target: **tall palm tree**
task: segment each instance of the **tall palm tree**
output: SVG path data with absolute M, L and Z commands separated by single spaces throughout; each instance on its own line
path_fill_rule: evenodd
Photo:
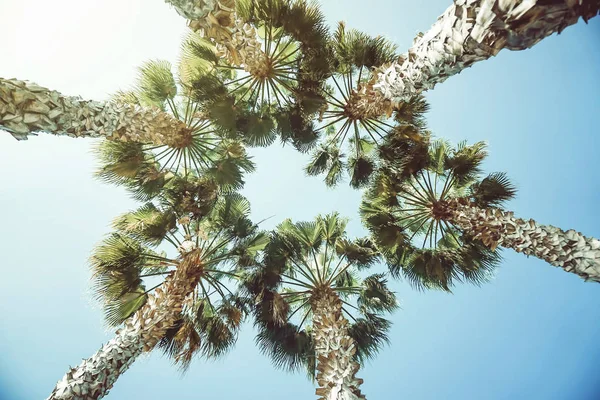
M 140 354 L 151 351 L 158 345 L 185 368 L 196 353 L 208 357 L 218 357 L 234 344 L 246 307 L 244 299 L 236 294 L 224 280 L 237 279 L 240 270 L 254 265 L 257 254 L 265 245 L 268 239 L 248 218 L 250 206 L 246 199 L 234 192 L 218 197 L 218 186 L 208 177 L 174 176 L 166 182 L 161 194 L 135 211 L 123 215 L 114 221 L 115 232 L 110 235 L 94 250 L 91 259 L 96 291 L 104 306 L 106 319 L 110 326 L 122 325 L 115 336 L 95 354 L 70 371 L 58 382 L 49 399 L 97 399 L 103 397 Z M 157 251 L 156 247 L 170 244 L 175 252 Z
M 0 129 L 6 130 L 19 140 L 23 140 L 37 132 L 43 132 L 74 137 L 105 137 L 109 139 L 129 142 L 131 141 L 176 146 L 190 134 L 185 124 L 158 109 L 141 107 L 137 105 L 119 104 L 112 102 L 103 102 L 84 100 L 79 97 L 66 96 L 56 91 L 45 88 L 31 82 L 0 78 Z
M 378 273 L 361 279 L 359 272 L 370 267 L 378 260 L 379 254 L 367 239 L 348 240 L 344 234 L 346 222 L 335 213 L 318 218 L 314 221 L 293 223 L 289 220 L 283 221 L 272 234 L 265 252 L 263 266 L 247 278 L 246 288 L 256 297 L 256 317 L 259 333 L 257 340 L 263 352 L 271 356 L 277 366 L 291 369 L 308 368 L 309 376 L 316 379 L 318 386 L 315 393 L 322 399 L 359 399 L 364 398 L 360 391 L 362 380 L 356 377 L 362 359 L 372 356 L 380 345 L 387 341 L 386 332 L 390 324 L 377 313 L 393 311 L 397 305 L 395 295 L 387 288 L 384 276 Z
M 515 219 L 512 213 L 503 211 L 499 208 L 517 192 L 504 173 L 494 173 L 482 178 L 480 166 L 487 154 L 483 141 L 470 146 L 462 142 L 454 149 L 445 141 L 435 141 L 429 148 L 423 147 L 405 159 L 395 158 L 382 173 L 366 196 L 361 208 L 363 219 L 372 232 L 379 246 L 386 250 L 393 272 L 402 273 L 419 286 L 437 286 L 448 290 L 454 279 L 471 281 L 477 283 L 484 282 L 500 259 L 495 249 L 500 246 L 540 258 L 586 279 L 600 281 L 600 241 L 572 231 L 565 232 L 555 227 L 539 225 L 532 220 Z
M 491 0 L 455 0 L 426 33 L 419 33 L 415 38 L 411 48 L 391 64 L 382 65 L 373 86 L 376 90 L 371 101 L 378 97 L 397 100 L 408 99 L 432 87 L 477 62 L 491 58 L 503 49 L 516 50 L 528 49 L 543 39 L 574 24 L 582 17 L 586 22 L 598 14 L 600 10 L 599 0 L 529 1 L 508 0 L 500 2 Z
M 422 136 L 420 128 L 424 128 L 423 114 L 428 110 L 428 106 L 423 98 L 417 97 L 404 102 L 395 102 L 379 97 L 371 102 L 373 89 L 372 85 L 374 68 L 397 58 L 394 45 L 382 37 L 372 37 L 355 29 L 348 30 L 344 23 L 339 23 L 330 43 L 332 56 L 328 59 L 329 74 L 323 78 L 329 77 L 322 92 L 325 103 L 318 115 L 319 126 L 314 129 L 317 133 L 326 132 L 319 148 L 313 152 L 311 161 L 305 171 L 310 175 L 325 174 L 325 181 L 328 186 L 333 186 L 339 182 L 346 171 L 350 177 L 350 185 L 357 188 L 367 185 L 377 163 L 377 148 L 389 134 L 411 134 L 415 140 Z M 344 143 L 348 144 L 346 154 L 343 150 Z

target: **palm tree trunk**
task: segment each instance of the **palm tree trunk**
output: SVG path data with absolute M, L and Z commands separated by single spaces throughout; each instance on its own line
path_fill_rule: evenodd
M 65 135 L 73 137 L 106 137 L 114 140 L 131 141 L 161 145 L 166 144 L 176 146 L 179 141 L 187 135 L 187 129 L 184 123 L 157 109 L 146 109 L 138 106 L 83 100 L 79 97 L 65 96 L 58 92 L 37 85 L 31 82 L 0 78 L 0 129 L 5 129 L 18 139 L 22 140 L 37 132 L 42 131 L 58 135 Z
M 311 300 L 311 305 L 313 313 L 313 322 L 315 347 L 317 362 L 317 378 L 318 387 L 315 392 L 323 400 L 344 400 L 365 399 L 359 388 L 363 381 L 354 376 L 361 366 L 352 359 L 357 349 L 354 341 L 348 334 L 348 321 L 342 316 L 342 304 L 338 295 L 330 287 L 323 287 L 316 292 Z
M 195 289 L 202 273 L 200 252 L 196 250 L 187 254 L 173 275 L 167 277 L 162 286 L 149 296 L 145 304 L 130 318 L 124 323 L 124 327 L 118 331 L 116 336 L 91 357 L 83 361 L 79 366 L 71 369 L 57 384 L 47 400 L 87 400 L 100 399 L 107 394 L 121 374 L 125 372 L 140 354 L 151 351 L 160 340 L 175 323 L 180 316 L 185 299 Z
M 165 2 L 172 5 L 179 15 L 189 20 L 189 25 L 192 30 L 197 31 L 204 37 L 214 40 L 219 56 L 226 59 L 232 66 L 240 66 L 253 75 L 260 74 L 266 67 L 267 58 L 262 48 L 262 43 L 254 27 L 238 18 L 235 13 L 235 0 L 165 0 Z
M 577 274 L 586 280 L 600 282 L 600 240 L 584 236 L 580 233 L 573 230 L 564 231 L 553 226 L 541 225 L 532 220 L 527 221 L 514 217 L 512 212 L 508 212 L 495 208 L 482 209 L 474 205 L 467 199 L 454 199 L 444 204 L 445 212 L 444 219 L 475 238 L 480 240 L 487 246 L 493 249 L 500 246 L 542 259 L 554 266 L 561 267 L 566 271 Z
M 198 20 L 206 18 L 208 14 L 218 7 L 218 0 L 165 0 L 166 4 L 171 4 L 180 15 L 189 20 Z
M 438 83 L 479 61 L 485 60 L 497 54 L 501 49 L 520 50 L 529 48 L 555 32 L 559 33 L 568 26 L 576 23 L 581 16 L 586 22 L 597 15 L 600 9 L 600 0 L 595 0 L 454 0 L 454 4 L 442 14 L 428 32 L 419 34 L 414 40 L 413 45 L 399 60 L 382 69 L 374 86 L 386 99 L 405 100 L 425 90 L 431 89 Z

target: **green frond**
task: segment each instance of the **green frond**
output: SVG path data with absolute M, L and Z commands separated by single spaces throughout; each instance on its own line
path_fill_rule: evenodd
M 190 174 L 184 176 L 176 175 L 169 179 L 161 191 L 158 198 L 163 207 L 171 209 L 179 216 L 189 216 L 196 220 L 200 219 L 209 213 L 218 197 L 219 189 L 217 183 L 212 180 L 209 176 L 204 176 L 198 177 Z
M 446 160 L 450 158 L 452 153 L 452 146 L 450 142 L 446 140 L 442 139 L 437 139 L 429 144 L 429 163 L 428 168 L 435 173 L 441 175 L 445 175 L 447 166 Z
M 159 245 L 164 239 L 167 234 L 176 228 L 177 218 L 175 214 L 172 210 L 161 211 L 155 205 L 151 203 L 147 203 L 134 211 L 126 213 L 115 219 L 112 226 L 119 232 L 129 236 L 143 243 L 153 246 Z
M 161 261 L 161 256 L 144 247 L 141 243 L 133 239 L 113 233 L 95 247 L 90 258 L 90 264 L 92 272 L 93 290 L 98 300 L 102 302 L 107 323 L 111 326 L 117 326 L 142 306 L 146 299 L 141 277 L 143 273 L 167 272 L 168 266 Z
M 228 144 L 219 146 L 220 157 L 214 161 L 212 166 L 206 170 L 206 174 L 210 177 L 225 191 L 233 191 L 241 189 L 244 185 L 244 173 L 254 172 L 256 166 L 247 155 L 242 145 L 238 143 L 230 143 Z
M 298 240 L 307 250 L 312 249 L 316 251 L 321 247 L 323 238 L 322 225 L 315 221 L 301 221 L 293 224 L 285 225 L 282 224 L 278 226 L 278 230 L 283 234 L 292 236 Z
M 165 101 L 173 99 L 177 93 L 177 86 L 171 70 L 171 65 L 168 61 L 160 60 L 152 60 L 147 62 L 140 68 L 138 84 L 136 88 L 136 94 L 142 104 L 149 106 L 154 106 L 163 109 Z
M 340 22 L 336 31 L 333 36 L 337 59 L 339 63 L 339 72 L 347 72 L 348 68 L 357 67 L 363 67 L 370 68 L 379 67 L 384 64 L 391 62 L 397 58 L 396 51 L 396 46 L 381 36 L 373 37 L 354 29 L 347 30 L 344 23 Z
M 355 266 L 360 270 L 369 268 L 379 260 L 380 254 L 374 243 L 369 238 L 360 238 L 353 241 L 345 240 L 347 239 L 338 240 L 336 244 L 336 251 L 338 256 L 346 258 L 348 262 Z
M 478 142 L 470 146 L 466 145 L 466 142 L 460 142 L 457 146 L 456 150 L 451 153 L 444 161 L 446 169 L 450 169 L 460 185 L 465 184 L 477 178 L 477 177 L 481 171 L 480 167 L 483 160 L 487 155 L 486 146 L 486 142 Z
M 322 236 L 325 241 L 331 245 L 333 245 L 344 236 L 348 220 L 347 218 L 342 218 L 338 212 L 333 212 L 322 216 L 320 214 L 317 218 L 317 222 L 320 226 Z
M 130 317 L 144 305 L 147 299 L 147 295 L 144 290 L 144 288 L 141 284 L 138 288 L 133 291 L 128 292 L 116 298 L 107 299 L 103 306 L 104 312 L 104 317 L 106 324 L 110 327 L 117 327 Z
M 232 326 L 228 324 L 229 320 L 223 318 L 218 312 L 211 315 L 206 314 L 198 317 L 196 321 L 197 329 L 204 335 L 205 341 L 202 349 L 205 356 L 211 358 L 217 358 L 221 356 L 231 349 L 236 342 L 239 326 Z
M 255 340 L 260 352 L 270 358 L 275 367 L 281 369 L 291 372 L 306 371 L 309 377 L 313 378 L 316 364 L 314 347 L 314 343 L 311 336 L 305 331 L 298 331 L 295 325 L 289 323 L 281 326 L 271 324 L 265 325 L 258 325 L 259 330 Z
M 216 105 L 218 105 L 218 101 L 222 100 L 230 96 L 229 95 L 227 88 L 217 76 L 211 74 L 209 75 L 204 75 L 194 78 L 192 85 L 192 98 L 199 103 L 207 105 L 206 109 L 212 114 L 211 108 Z
M 506 174 L 502 172 L 490 173 L 486 178 L 485 178 L 479 182 L 477 182 L 470 187 L 470 196 L 478 207 L 496 207 L 500 206 L 505 202 L 513 198 L 516 193 L 516 188 L 510 181 Z
M 316 151 L 312 154 L 310 162 L 305 168 L 307 175 L 312 176 L 320 175 L 326 171 L 328 167 L 331 163 L 331 158 L 330 149 L 322 146 Z
M 181 54 L 179 64 L 179 76 L 183 84 L 190 87 L 196 79 L 211 72 L 215 65 L 219 63 L 220 59 L 217 55 L 215 46 L 206 38 L 202 38 L 197 32 L 190 32 L 184 40 L 181 47 Z
M 311 150 L 318 144 L 319 134 L 314 128 L 312 121 L 306 119 L 303 110 L 299 106 L 295 106 L 282 110 L 277 116 L 277 130 L 283 143 L 289 143 L 293 145 L 295 149 L 302 153 L 305 153 Z
M 328 166 L 328 170 L 324 180 L 326 185 L 330 187 L 336 186 L 342 179 L 346 165 L 343 161 L 344 154 L 339 152 L 339 149 L 332 149 L 331 154 L 330 162 Z
M 402 271 L 404 275 L 414 287 L 420 290 L 435 288 L 439 288 L 449 292 L 454 280 L 460 278 L 456 272 L 462 260 L 458 251 L 451 251 L 424 249 L 413 250 L 411 255 L 407 259 Z
M 237 16 L 244 20 L 259 26 L 269 26 L 273 28 L 282 28 L 283 32 L 302 44 L 306 47 L 311 48 L 317 48 L 321 46 L 326 42 L 328 33 L 324 17 L 317 4 L 302 0 L 289 1 L 287 0 L 237 0 L 236 5 Z
M 233 225 L 241 218 L 245 218 L 249 216 L 251 206 L 249 201 L 239 193 L 233 193 L 222 196 L 214 207 L 210 217 L 211 223 L 216 226 L 223 228 Z
M 251 147 L 267 147 L 275 141 L 277 137 L 275 122 L 273 118 L 269 114 L 261 112 L 250 112 L 245 115 L 238 117 L 237 128 L 244 143 Z
M 399 224 L 396 216 L 385 206 L 375 201 L 364 200 L 361 204 L 360 209 L 361 218 L 373 235 L 373 239 L 379 248 L 388 252 L 394 253 L 406 247 L 409 243 L 409 236 L 405 228 Z
M 203 342 L 202 338 L 196 329 L 193 319 L 188 316 L 182 316 L 172 327 L 168 329 L 164 337 L 159 341 L 158 346 L 175 364 L 179 365 L 182 371 L 186 371 L 189 367 L 194 356 L 201 352 Z
M 363 318 L 358 318 L 354 323 L 350 325 L 348 332 L 349 336 L 353 339 L 356 344 L 357 351 L 355 357 L 359 363 L 363 363 L 369 359 L 373 358 L 383 346 L 389 343 L 388 333 L 391 326 L 391 322 L 374 314 L 367 313 Z
M 368 185 L 370 181 L 372 175 L 376 168 L 375 163 L 371 158 L 363 155 L 357 158 L 355 157 L 349 157 L 347 169 L 348 167 L 350 178 L 350 185 L 354 188 L 362 188 Z
M 398 306 L 395 294 L 388 289 L 387 282 L 383 274 L 374 274 L 364 279 L 362 283 L 362 291 L 358 299 L 359 308 L 373 312 L 393 312 Z
M 185 372 L 195 356 L 202 356 L 206 358 L 217 358 L 223 355 L 232 348 L 236 341 L 239 330 L 246 313 L 240 301 L 230 296 L 215 304 L 204 297 L 198 297 L 193 300 L 193 304 L 185 309 L 180 319 L 166 334 L 157 345 Z
M 421 128 L 425 127 L 425 114 L 430 111 L 430 106 L 423 95 L 420 94 L 413 97 L 406 101 L 396 104 L 394 108 L 394 112 L 393 116 L 395 121 L 402 125 L 406 125 L 406 124 Z
M 265 249 L 269 242 L 269 235 L 264 232 L 258 232 L 255 234 L 251 234 L 244 238 L 232 249 L 232 253 L 236 255 L 238 259 L 237 263 L 237 267 L 244 269 L 258 264 L 258 255 Z M 255 228 L 253 224 L 251 228 Z
M 135 178 L 142 167 L 148 161 L 143 151 L 141 144 L 132 142 L 126 142 L 107 140 L 103 140 L 93 149 L 99 160 L 100 167 L 96 172 L 96 176 L 107 183 L 122 184 L 128 180 Z
M 123 91 L 119 90 L 111 97 L 111 101 L 112 101 L 118 104 L 140 105 L 140 101 L 138 97 L 134 91 Z
M 141 144 L 130 142 L 125 142 L 105 140 L 100 142 L 94 150 L 100 165 L 95 174 L 99 179 L 107 183 L 124 186 L 133 196 L 136 200 L 147 201 L 157 196 L 171 176 L 168 172 L 159 170 L 152 156 L 145 153 Z

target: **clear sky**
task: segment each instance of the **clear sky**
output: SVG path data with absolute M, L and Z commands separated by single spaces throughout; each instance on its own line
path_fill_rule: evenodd
M 457 286 L 453 294 L 414 291 L 406 282 L 393 283 L 403 307 L 392 318 L 391 345 L 360 371 L 368 399 L 592 400 L 600 398 L 597 367 L 600 362 L 600 287 L 532 258 L 505 250 L 505 260 L 493 281 L 483 287 Z M 93 140 L 50 137 L 45 134 L 21 143 L 0 132 L 0 395 L 1 400 L 44 399 L 69 367 L 92 355 L 113 333 L 104 328 L 100 311 L 90 298 L 87 260 L 92 246 L 108 232 L 111 219 L 136 206 L 123 191 L 91 179 L 95 163 L 90 153 Z M 506 171 L 519 188 L 518 198 L 508 205 L 517 215 L 600 238 L 600 185 L 596 176 L 600 169 L 598 125 L 600 103 L 600 17 L 587 24 L 581 22 L 523 52 L 506 52 L 447 80 L 426 96 L 433 106 L 427 121 L 435 134 L 453 140 L 488 140 L 490 152 L 485 171 Z M 176 61 L 180 42 L 186 23 L 161 0 L 28 0 L 0 0 L 0 76 L 31 80 L 64 93 L 102 100 L 133 83 L 137 66 L 152 57 Z M 315 389 L 305 377 L 275 370 L 255 347 L 252 329 L 246 326 L 234 351 L 217 363 L 197 359 L 184 376 L 159 352 L 138 360 L 116 384 L 108 399 L 310 399 Z M 283 218 L 310 219 L 316 214 L 336 210 L 351 218 L 350 235 L 364 235 L 356 214 L 360 195 L 343 185 L 334 191 L 325 188 L 319 178 L 305 178 L 301 169 L 307 158 L 276 145 L 253 152 L 259 169 L 248 181 L 244 193 L 251 199 L 255 220 L 275 215 L 265 226 L 271 227 Z M 409 47 L 416 31 L 426 31 L 451 0 L 327 0 L 322 7 L 331 23 L 344 19 L 349 26 L 390 37 L 403 51 Z

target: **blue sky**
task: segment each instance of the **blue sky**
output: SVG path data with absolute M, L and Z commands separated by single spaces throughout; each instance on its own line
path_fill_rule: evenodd
M 505 259 L 492 282 L 482 287 L 457 286 L 452 294 L 414 291 L 405 281 L 392 284 L 403 306 L 392 318 L 391 344 L 360 371 L 368 399 L 467 399 L 590 400 L 600 397 L 597 369 L 600 358 L 600 288 L 535 259 L 505 250 Z M 0 269 L 0 400 L 24 400 L 45 398 L 66 369 L 92 354 L 113 335 L 103 325 L 100 311 L 90 297 L 87 261 L 91 248 L 108 232 L 111 219 L 136 206 L 123 191 L 91 179 L 95 163 L 90 152 L 92 141 L 40 136 L 21 143 L 0 132 L 0 248 L 4 257 Z M 485 165 L 486 171 L 506 171 L 520 190 L 508 207 L 520 216 L 600 238 L 600 187 L 593 171 L 600 171 L 598 124 L 600 113 L 600 19 L 594 19 L 587 25 L 582 22 L 524 52 L 504 52 L 449 79 L 427 95 L 432 107 L 427 119 L 434 134 L 453 140 L 488 141 L 490 153 Z M 0 42 L 0 76 L 33 80 L 66 93 L 101 99 L 133 82 L 138 64 L 150 58 L 165 58 L 175 62 L 185 23 L 160 0 L 86 1 L 85 7 L 73 0 L 33 1 L 3 0 L 0 5 L 4 31 L 10 39 Z M 108 399 L 206 399 L 311 398 L 314 388 L 304 377 L 275 370 L 254 346 L 252 328 L 246 326 L 234 351 L 218 362 L 196 360 L 184 376 L 158 352 L 139 360 L 117 383 Z M 276 215 L 265 224 L 268 228 L 284 218 L 310 219 L 316 214 L 335 210 L 351 218 L 350 235 L 364 235 L 356 214 L 360 194 L 344 186 L 327 190 L 318 178 L 305 178 L 302 169 L 307 157 L 277 145 L 253 151 L 259 170 L 248 178 L 245 193 L 252 202 L 254 219 Z M 329 0 L 322 7 L 331 23 L 344 19 L 349 26 L 389 37 L 405 51 L 417 31 L 425 31 L 449 4 L 449 0 L 412 1 L 376 0 L 369 2 Z

